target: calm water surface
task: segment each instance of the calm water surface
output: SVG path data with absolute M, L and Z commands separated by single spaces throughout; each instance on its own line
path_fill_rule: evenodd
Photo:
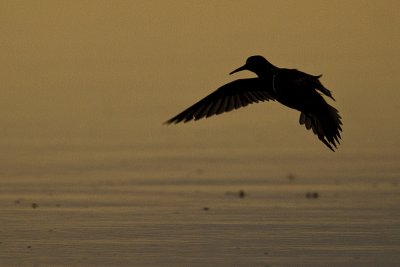
M 245 141 L 229 154 L 216 144 L 199 148 L 183 145 L 171 137 L 176 146 L 160 142 L 156 145 L 124 139 L 75 139 L 68 142 L 43 140 L 27 141 L 9 140 L 1 145 L 4 152 L 0 184 L 1 236 L 0 262 L 2 266 L 184 266 L 395 266 L 400 260 L 400 211 L 398 207 L 400 192 L 398 159 L 385 159 L 377 156 L 361 157 L 336 153 L 337 160 L 286 153 L 267 154 L 252 148 L 250 152 Z M 239 191 L 245 192 L 241 198 Z

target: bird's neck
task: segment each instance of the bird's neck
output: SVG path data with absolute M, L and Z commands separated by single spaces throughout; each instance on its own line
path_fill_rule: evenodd
M 254 72 L 257 76 L 261 78 L 263 77 L 267 77 L 272 76 L 276 72 L 278 68 L 274 67 L 272 68 L 267 68 L 256 70 Z

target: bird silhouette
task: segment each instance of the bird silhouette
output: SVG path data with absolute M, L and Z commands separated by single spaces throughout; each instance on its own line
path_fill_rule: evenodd
M 288 107 L 300 111 L 299 123 L 305 126 L 307 130 L 312 129 L 313 133 L 330 149 L 334 151 L 340 143 L 341 136 L 340 136 L 342 121 L 337 109 L 328 104 L 322 96 L 323 94 L 335 101 L 330 90 L 324 87 L 319 79 L 322 75 L 316 76 L 305 73 L 295 69 L 280 68 L 273 65 L 262 56 L 257 55 L 249 57 L 244 65 L 231 72 L 230 74 L 245 70 L 254 72 L 259 77 L 236 80 L 222 86 L 212 93 L 169 120 L 164 124 L 173 124 L 206 118 L 263 101 L 275 100 Z

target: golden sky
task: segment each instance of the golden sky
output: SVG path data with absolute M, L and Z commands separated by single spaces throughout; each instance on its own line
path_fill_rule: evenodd
M 230 77 L 229 72 L 242 65 L 248 56 L 260 53 L 277 66 L 299 69 L 312 74 L 323 74 L 322 82 L 332 91 L 337 101 L 334 105 L 339 109 L 344 121 L 343 146 L 353 152 L 374 149 L 398 153 L 400 137 L 399 101 L 400 67 L 400 3 L 396 1 L 57 1 L 0 1 L 0 78 L 1 84 L 0 111 L 1 137 L 6 138 L 16 136 L 71 134 L 89 134 L 100 129 L 117 135 L 123 132 L 139 138 L 151 131 L 167 131 L 161 123 L 225 83 L 237 78 L 252 75 L 246 72 Z M 282 130 L 312 136 L 297 124 L 298 114 L 273 103 L 268 103 L 238 111 L 235 115 L 212 119 L 211 124 L 203 123 L 201 127 L 212 127 L 217 124 L 227 124 L 232 130 L 239 121 L 247 126 L 255 123 L 279 128 L 275 131 L 269 129 L 266 135 L 283 135 Z

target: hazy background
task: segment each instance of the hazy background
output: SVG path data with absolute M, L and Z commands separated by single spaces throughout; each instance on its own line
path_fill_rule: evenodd
M 1 142 L 3 146 L 46 143 L 60 145 L 83 144 L 96 142 L 100 144 L 115 143 L 131 144 L 134 149 L 151 157 L 155 151 L 171 151 L 183 146 L 187 147 L 190 155 L 213 149 L 227 156 L 237 153 L 245 158 L 254 155 L 269 157 L 298 153 L 305 157 L 333 160 L 349 157 L 361 158 L 371 156 L 399 160 L 400 122 L 398 114 L 400 55 L 398 1 L 312 1 L 300 3 L 296 1 L 251 1 L 247 3 L 183 1 L 4 1 L 1 4 L 1 91 L 0 106 Z M 182 126 L 165 127 L 162 122 L 225 83 L 237 78 L 252 75 L 248 72 L 231 77 L 227 74 L 235 68 L 242 65 L 247 57 L 255 54 L 263 55 L 276 65 L 300 69 L 313 74 L 325 74 L 321 81 L 333 92 L 344 123 L 343 142 L 337 153 L 331 153 L 310 133 L 298 125 L 298 113 L 274 103 L 261 104 L 208 120 Z M 2 155 L 10 160 L 19 160 L 19 154 Z
M 139 154 L 155 157 L 157 152 L 167 156 L 178 148 L 187 148 L 176 160 L 206 152 L 214 149 L 223 157 L 233 155 L 247 158 L 255 155 L 266 164 L 270 163 L 267 158 L 280 160 L 289 155 L 294 155 L 313 161 L 323 156 L 325 162 L 339 159 L 332 170 L 343 171 L 349 163 L 349 158 L 373 160 L 376 165 L 364 164 L 368 174 L 374 170 L 379 173 L 388 168 L 398 174 L 400 130 L 399 107 L 400 32 L 399 3 L 394 1 L 248 1 L 244 3 L 225 1 L 1 1 L 0 6 L 0 79 L 1 83 L 0 116 L 3 173 L 12 161 L 22 163 L 25 154 L 14 152 L 29 147 L 39 149 L 45 144 L 58 147 L 78 144 L 107 144 L 129 146 Z M 298 125 L 298 113 L 276 103 L 261 104 L 196 123 L 168 127 L 161 125 L 164 121 L 232 79 L 251 76 L 245 72 L 232 76 L 227 74 L 245 62 L 247 56 L 261 54 L 278 66 L 299 69 L 312 74 L 324 74 L 322 81 L 333 93 L 344 124 L 343 141 L 337 153 L 331 153 L 315 136 Z M 266 165 L 260 172 L 270 171 Z M 297 170 L 286 163 L 287 169 Z

